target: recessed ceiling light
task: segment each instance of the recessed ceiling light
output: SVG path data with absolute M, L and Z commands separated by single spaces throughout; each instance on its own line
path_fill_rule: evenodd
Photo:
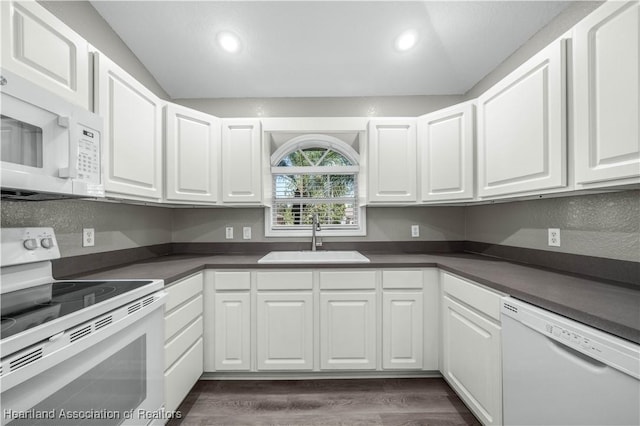
M 395 40 L 394 45 L 397 50 L 402 52 L 407 51 L 414 47 L 418 40 L 418 33 L 414 30 L 410 29 L 405 31 L 398 36 Z
M 217 36 L 217 40 L 220 46 L 226 51 L 231 53 L 235 53 L 239 51 L 241 47 L 241 43 L 239 37 L 234 34 L 230 32 L 220 32 Z

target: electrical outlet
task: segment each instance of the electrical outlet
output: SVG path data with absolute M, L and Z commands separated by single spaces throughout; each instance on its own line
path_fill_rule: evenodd
M 225 238 L 228 239 L 232 239 L 234 238 L 233 231 L 233 227 L 226 227 L 225 230 Z
M 83 235 L 82 246 L 85 247 L 91 247 L 95 245 L 95 229 L 93 228 L 83 228 Z
M 560 229 L 556 228 L 549 228 L 548 231 L 548 245 L 551 246 L 561 247 Z
M 414 238 L 416 238 L 420 236 L 419 225 L 412 225 L 411 228 L 411 236 Z
M 252 231 L 251 227 L 243 227 L 243 239 L 246 240 L 250 240 L 252 237 Z

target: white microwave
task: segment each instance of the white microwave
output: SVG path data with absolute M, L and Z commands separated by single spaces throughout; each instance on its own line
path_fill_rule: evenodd
M 66 197 L 104 197 L 103 175 L 101 156 L 101 140 L 103 121 L 101 117 L 81 107 L 70 103 L 15 74 L 0 69 L 0 112 L 1 116 L 0 183 L 3 198 L 31 199 L 35 200 Z

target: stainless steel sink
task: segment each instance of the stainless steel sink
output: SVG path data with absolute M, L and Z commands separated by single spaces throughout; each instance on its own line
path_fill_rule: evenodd
M 274 251 L 269 253 L 257 262 L 261 264 L 283 264 L 316 263 L 332 264 L 333 263 L 369 263 L 370 260 L 357 251 Z

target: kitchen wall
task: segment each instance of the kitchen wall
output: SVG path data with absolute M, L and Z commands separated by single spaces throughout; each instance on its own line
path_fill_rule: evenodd
M 174 102 L 223 118 L 228 117 L 372 117 L 410 117 L 422 115 L 460 102 L 465 98 L 460 95 L 449 96 L 397 96 L 375 97 L 325 98 L 264 98 L 176 99 Z
M 602 4 L 605 1 L 589 1 L 588 0 L 575 2 L 562 11 L 559 15 L 546 26 L 528 40 L 528 41 L 470 89 L 464 96 L 466 100 L 474 99 L 498 82 L 536 53 L 563 35 L 578 22 Z
M 10 227 L 53 227 L 57 237 L 62 257 L 72 256 L 167 243 L 171 242 L 172 209 L 106 202 L 73 200 L 66 200 L 26 202 L 22 201 L 2 201 L 1 206 L 0 224 L 1 228 Z M 82 231 L 85 227 L 96 229 L 95 247 L 82 248 Z
M 464 241 L 465 216 L 463 207 L 405 207 L 403 208 L 367 208 L 367 237 L 326 237 L 324 241 L 403 241 L 407 240 L 420 241 Z M 252 226 L 252 242 L 275 241 L 309 241 L 309 238 L 294 238 L 272 237 L 268 238 L 264 236 L 264 209 L 259 208 L 243 209 L 176 209 L 173 213 L 173 242 L 225 242 L 225 226 L 234 226 L 234 242 L 245 242 L 242 238 L 242 226 Z M 414 224 L 420 225 L 420 238 L 411 238 L 410 228 Z
M 640 190 L 621 192 L 513 202 L 506 203 L 472 206 L 466 208 L 466 239 L 472 241 L 609 258 L 640 262 Z M 561 247 L 548 247 L 547 228 L 561 228 Z
M 640 261 L 640 233 L 637 219 L 640 215 L 640 195 L 637 190 L 619 193 L 513 202 L 467 207 L 368 208 L 368 237 L 350 239 L 377 241 L 412 240 L 409 234 L 409 225 L 420 224 L 422 240 L 467 240 L 628 260 Z M 174 209 L 91 201 L 66 200 L 41 202 L 2 202 L 1 226 L 53 226 L 58 234 L 63 256 L 69 256 L 171 242 L 207 242 L 224 241 L 224 226 L 234 226 L 239 237 L 242 226 L 253 226 L 253 241 L 265 241 L 263 209 Z M 184 104 L 222 117 L 235 116 L 371 116 L 408 116 L 419 115 L 480 94 L 534 53 L 560 35 L 602 2 L 579 2 L 570 6 L 551 23 L 463 96 L 426 96 L 371 98 L 239 99 L 180 100 Z M 155 80 L 88 2 L 81 1 L 40 1 L 44 6 L 163 98 L 167 97 Z M 546 230 L 549 226 L 562 229 L 562 248 L 551 248 L 546 245 Z M 83 227 L 95 227 L 97 234 L 96 247 L 81 248 L 81 231 Z

